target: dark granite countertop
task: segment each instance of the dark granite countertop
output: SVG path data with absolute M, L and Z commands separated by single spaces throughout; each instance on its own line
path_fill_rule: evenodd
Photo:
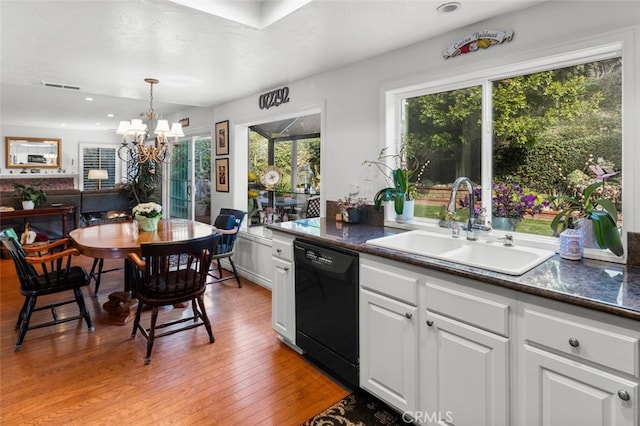
M 508 288 L 597 310 L 640 321 L 640 268 L 619 264 L 587 259 L 576 261 L 566 260 L 557 255 L 521 276 L 512 276 L 454 263 L 366 244 L 366 240 L 407 231 L 399 229 L 361 224 L 349 224 L 327 219 L 314 218 L 269 225 L 270 229 L 282 231 L 305 239 L 387 258 L 497 285 Z

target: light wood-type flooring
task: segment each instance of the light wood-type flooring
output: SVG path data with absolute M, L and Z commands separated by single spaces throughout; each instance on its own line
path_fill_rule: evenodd
M 122 271 L 104 273 L 98 298 L 93 296 L 93 285 L 85 290 L 85 298 L 91 311 L 96 332 L 88 333 L 86 323 L 79 321 L 28 331 L 21 351 L 15 353 L 13 348 L 17 335 L 14 325 L 23 300 L 11 259 L 1 259 L 0 264 L 0 425 L 130 425 L 298 425 L 349 393 L 279 341 L 271 327 L 271 292 L 244 279 L 240 289 L 233 280 L 208 286 L 205 296 L 207 311 L 213 325 L 216 342 L 209 345 L 206 330 L 202 327 L 157 339 L 153 349 L 153 359 L 150 365 L 144 366 L 146 339 L 138 333 L 137 339 L 131 341 L 132 322 L 124 326 L 113 325 L 102 307 L 110 292 L 122 290 Z M 178 316 L 186 309 L 169 308 L 160 311 L 160 319 Z M 79 255 L 74 261 L 89 270 L 92 260 Z M 117 260 L 106 260 L 105 269 L 122 264 Z M 144 311 L 142 319 L 149 319 L 150 312 Z M 76 309 L 76 304 L 61 309 Z M 34 320 L 45 313 L 34 314 Z

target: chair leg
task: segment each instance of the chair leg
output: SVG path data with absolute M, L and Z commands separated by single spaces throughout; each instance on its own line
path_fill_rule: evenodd
M 210 339 L 210 343 L 214 343 L 215 339 L 212 330 L 211 324 L 206 312 L 204 305 L 204 300 L 203 296 L 199 296 L 194 300 L 197 300 L 197 304 L 199 305 L 199 313 L 202 320 L 204 324 Z
M 20 328 L 24 318 L 24 314 L 26 311 L 29 300 L 30 299 L 26 296 L 22 307 L 19 313 L 15 328 L 18 329 Z
M 221 278 L 223 277 L 222 268 L 221 264 L 220 259 L 217 259 L 218 271 L 219 278 Z
M 198 317 L 201 317 L 201 313 L 196 302 L 196 299 L 194 299 L 190 302 L 192 302 L 192 309 L 194 313 L 194 323 L 196 323 L 198 319 Z
M 102 271 L 103 271 L 104 262 L 104 258 L 94 258 L 91 270 L 89 276 L 95 280 L 95 286 L 94 295 L 97 297 L 100 284 Z M 97 274 L 94 272 L 97 266 Z
M 158 314 L 158 307 L 153 305 L 152 310 L 151 323 L 148 335 L 147 348 L 146 359 L 145 357 L 144 364 L 147 365 L 150 363 L 152 358 L 151 355 L 153 344 L 154 344 L 155 330 Z
M 84 300 L 84 296 L 82 292 L 82 289 L 78 287 L 73 289 L 76 301 L 78 305 L 81 315 L 83 316 L 88 327 L 88 332 L 94 332 L 94 327 L 92 323 L 91 317 Z
M 231 257 L 228 258 L 228 259 L 231 265 L 233 272 L 234 275 L 238 284 L 238 287 L 241 288 L 242 286 L 236 267 Z
M 18 339 L 14 347 L 14 351 L 20 351 L 22 347 L 22 343 L 28 329 L 31 316 L 35 308 L 37 296 L 29 296 L 27 301 L 25 301 L 25 307 L 24 312 L 21 313 L 23 317 L 21 322 L 19 334 Z
M 138 301 L 138 306 L 136 311 L 135 318 L 133 323 L 133 327 L 131 336 L 130 338 L 135 340 L 139 326 L 141 315 L 141 314 L 143 307 L 143 303 L 140 301 Z

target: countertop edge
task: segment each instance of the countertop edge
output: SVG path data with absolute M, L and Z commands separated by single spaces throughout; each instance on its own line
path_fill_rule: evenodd
M 298 237 L 324 244 L 328 244 L 362 253 L 374 255 L 405 263 L 462 277 L 473 279 L 521 292 L 526 293 L 599 311 L 633 320 L 640 321 L 640 310 L 635 310 L 613 305 L 603 301 L 570 294 L 550 289 L 542 288 L 518 282 L 516 278 L 508 275 L 490 272 L 477 268 L 469 267 L 451 262 L 442 261 L 426 256 L 421 256 L 399 251 L 382 248 L 366 244 L 362 241 L 349 242 L 349 240 L 330 238 L 322 234 L 318 235 L 289 228 L 280 224 L 268 225 L 269 229 L 286 233 Z M 404 230 L 383 228 L 387 231 L 394 233 L 407 232 Z M 533 270 L 542 267 L 544 263 Z

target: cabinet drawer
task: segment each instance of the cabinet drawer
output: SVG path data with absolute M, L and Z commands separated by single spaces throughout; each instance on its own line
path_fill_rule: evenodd
M 440 283 L 440 280 L 431 278 L 427 281 L 425 298 L 428 311 L 432 311 L 509 338 L 509 322 L 510 304 L 497 299 L 491 300 L 475 293 L 471 288 L 462 291 L 457 288 L 453 288 L 451 283 Z
M 361 259 L 360 270 L 360 284 L 362 288 L 365 288 L 398 300 L 417 306 L 417 286 L 419 279 L 419 275 L 392 265 L 382 260 L 374 262 L 367 259 Z
M 292 251 L 293 249 L 291 241 L 280 240 L 275 238 L 272 241 L 272 256 L 278 257 L 286 260 L 293 261 Z
M 558 351 L 569 354 L 636 376 L 640 374 L 639 340 L 638 336 L 631 333 L 625 334 L 623 329 L 604 326 L 600 327 L 583 318 L 559 312 L 552 314 L 544 312 L 533 307 L 525 307 L 523 315 L 524 319 L 524 339 L 530 342 L 545 346 Z

